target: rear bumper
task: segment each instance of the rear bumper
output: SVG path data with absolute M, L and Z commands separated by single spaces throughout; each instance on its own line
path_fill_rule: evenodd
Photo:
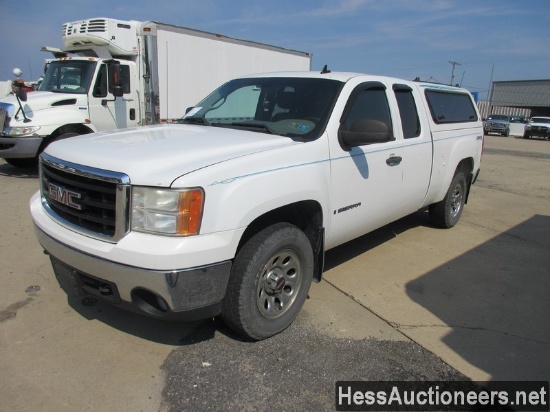
M 231 267 L 231 260 L 201 267 L 169 270 L 153 270 L 129 266 L 95 257 L 79 251 L 54 239 L 35 226 L 35 231 L 40 244 L 50 256 L 54 272 L 59 283 L 66 292 L 84 296 L 93 296 L 127 310 L 167 320 L 193 320 L 204 319 L 218 315 L 221 310 L 221 303 L 224 297 Z

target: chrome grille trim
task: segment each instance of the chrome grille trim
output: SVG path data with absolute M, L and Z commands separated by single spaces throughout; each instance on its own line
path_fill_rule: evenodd
M 9 117 L 7 113 L 7 110 L 3 108 L 0 108 L 0 132 L 2 132 L 5 128 L 9 126 Z
M 126 174 L 93 168 L 64 161 L 55 158 L 43 152 L 40 157 L 40 187 L 42 204 L 46 212 L 55 220 L 68 229 L 96 239 L 116 243 L 130 231 L 130 214 L 129 209 L 131 192 L 130 179 Z M 52 186 L 66 190 L 82 193 L 83 197 L 76 198 L 83 210 L 72 208 L 66 203 L 61 203 L 47 195 Z M 88 192 L 93 192 L 89 197 Z

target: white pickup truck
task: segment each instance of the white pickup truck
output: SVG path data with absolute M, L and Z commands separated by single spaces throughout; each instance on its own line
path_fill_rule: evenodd
M 229 81 L 187 112 L 178 124 L 151 126 L 91 134 L 50 144 L 40 158 L 40 191 L 33 196 L 30 206 L 38 240 L 50 257 L 56 277 L 63 288 L 84 295 L 92 295 L 119 306 L 160 318 L 187 320 L 221 316 L 230 327 L 251 339 L 264 339 L 282 331 L 293 322 L 306 299 L 311 282 L 321 280 L 325 251 L 426 207 L 435 224 L 449 229 L 459 221 L 470 188 L 479 173 L 483 141 L 483 124 L 471 96 L 465 89 L 354 73 L 332 73 L 326 69 L 319 72 L 291 72 L 249 76 Z

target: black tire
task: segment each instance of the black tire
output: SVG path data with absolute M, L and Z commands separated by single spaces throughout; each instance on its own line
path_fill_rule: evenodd
M 9 164 L 12 166 L 19 168 L 33 168 L 37 166 L 38 164 L 38 157 L 33 157 L 35 158 L 5 158 L 4 160 Z
M 237 255 L 234 262 L 222 309 L 222 318 L 229 327 L 246 337 L 255 340 L 266 339 L 284 330 L 295 320 L 307 297 L 313 276 L 314 262 L 312 247 L 306 235 L 299 228 L 287 223 L 277 223 L 259 232 L 246 242 Z
M 430 218 L 434 224 L 443 228 L 451 228 L 457 224 L 464 208 L 466 192 L 466 180 L 463 171 L 457 171 L 454 176 L 447 193 L 444 199 L 437 203 L 430 205 L 429 210 Z

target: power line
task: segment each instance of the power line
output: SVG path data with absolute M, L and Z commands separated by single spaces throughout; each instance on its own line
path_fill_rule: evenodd
M 452 72 L 450 85 L 453 85 L 454 83 L 454 78 L 455 66 L 460 65 L 462 65 L 461 64 L 455 61 L 449 61 L 450 64 L 452 64 Z

